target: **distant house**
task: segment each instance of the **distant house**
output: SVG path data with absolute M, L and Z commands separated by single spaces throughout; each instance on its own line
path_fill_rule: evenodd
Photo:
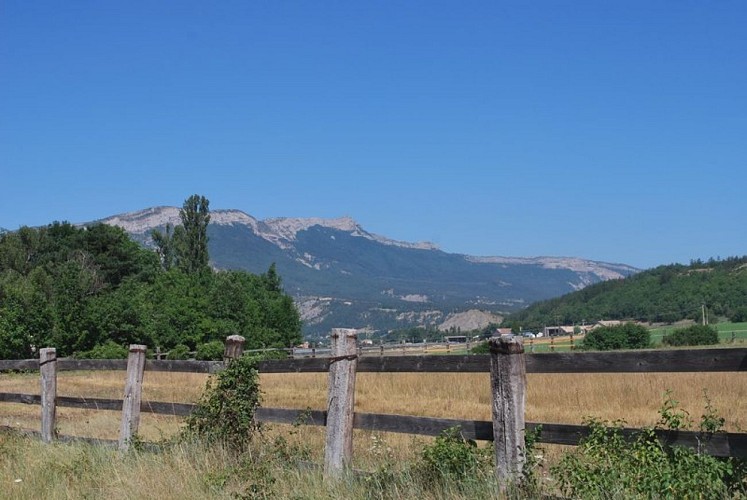
M 574 326 L 550 326 L 544 328 L 543 332 L 544 336 L 557 336 L 572 335 L 574 332 Z
M 510 328 L 498 328 L 493 332 L 493 337 L 500 337 L 503 335 L 508 335 L 512 334 L 512 329 Z
M 623 322 L 618 320 L 602 320 L 597 322 L 594 326 L 595 327 L 604 327 L 617 326 L 623 324 Z
M 448 336 L 444 337 L 445 341 L 448 343 L 466 343 L 467 341 L 467 337 L 462 335 L 458 335 L 460 336 Z

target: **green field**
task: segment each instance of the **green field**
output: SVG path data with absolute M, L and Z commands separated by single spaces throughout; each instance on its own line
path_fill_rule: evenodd
M 713 325 L 718 331 L 721 344 L 732 344 L 732 338 L 734 345 L 747 344 L 747 322 L 737 323 L 725 322 Z M 651 340 L 654 345 L 661 345 L 662 338 L 665 334 L 673 332 L 677 327 L 671 325 L 663 327 L 655 328 L 651 330 Z
M 747 322 L 737 323 L 724 322 L 713 325 L 718 331 L 721 345 L 726 346 L 745 347 L 747 344 Z M 566 352 L 571 351 L 571 342 L 568 336 L 554 337 L 551 345 L 549 338 L 529 339 L 525 339 L 524 344 L 527 353 Z M 662 347 L 662 339 L 665 334 L 670 333 L 679 327 L 669 325 L 651 329 L 651 340 L 654 347 Z M 577 346 L 582 342 L 583 336 L 574 336 L 574 344 Z

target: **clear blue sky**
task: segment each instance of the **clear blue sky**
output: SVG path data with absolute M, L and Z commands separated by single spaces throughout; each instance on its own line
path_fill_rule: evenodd
M 565 255 L 646 266 L 747 253 L 747 1 L 535 2 L 384 2 L 179 1 L 169 2 L 30 1 L 10 0 L 0 3 L 0 226 L 11 229 L 59 220 L 81 222 L 156 205 L 178 205 L 193 192 L 208 196 L 212 208 L 237 208 L 260 218 L 283 216 L 352 216 L 367 230 L 398 239 L 434 241 L 447 251 L 479 255 Z

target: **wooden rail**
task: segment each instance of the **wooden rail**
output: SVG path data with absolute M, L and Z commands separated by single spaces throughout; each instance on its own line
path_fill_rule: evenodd
M 526 354 L 526 373 L 616 373 L 671 372 L 732 372 L 747 371 L 747 348 L 714 348 L 706 349 L 555 353 Z M 363 357 L 358 360 L 357 372 L 431 372 L 490 373 L 490 355 L 429 355 L 429 356 Z M 259 363 L 259 370 L 263 373 L 295 373 L 308 372 L 327 373 L 330 365 L 329 358 L 305 358 L 284 360 L 267 360 Z M 169 360 L 146 360 L 145 371 L 202 373 L 211 374 L 220 371 L 224 363 L 216 361 Z M 126 370 L 128 360 L 83 360 L 67 358 L 58 358 L 57 371 Z M 21 360 L 0 360 L 0 371 L 39 370 L 39 359 Z
M 467 439 L 493 441 L 492 421 L 438 418 L 388 414 L 356 413 L 353 425 L 354 429 L 432 436 L 437 436 L 448 428 L 459 427 L 463 436 Z M 715 456 L 725 457 L 729 456 L 747 458 L 747 434 L 733 433 L 719 433 L 704 437 L 700 432 L 656 430 L 656 434 L 667 444 L 696 448 L 700 445 L 703 452 Z M 326 426 L 327 411 L 259 407 L 255 415 L 259 422 L 299 425 Z M 538 442 L 549 444 L 576 445 L 590 432 L 587 426 L 579 425 L 526 422 L 526 430 L 533 430 L 542 427 Z M 85 398 L 57 396 L 57 406 L 84 409 L 122 411 L 122 399 Z M 142 401 L 140 412 L 183 417 L 188 416 L 195 408 L 196 404 L 164 402 Z M 41 405 L 40 395 L 13 393 L 0 393 L 0 402 Z M 627 428 L 622 430 L 623 436 L 630 437 L 641 429 Z
M 338 352 L 330 358 L 311 358 L 263 361 L 258 364 L 261 373 L 330 372 L 330 366 L 349 364 L 352 383 L 329 400 L 343 404 L 332 413 L 316 410 L 258 408 L 256 418 L 262 422 L 327 426 L 327 448 L 337 447 L 340 454 L 335 459 L 336 465 L 328 470 L 330 475 L 335 475 L 349 462 L 350 438 L 336 439 L 354 428 L 359 429 L 426 435 L 437 435 L 447 428 L 458 427 L 467 439 L 495 440 L 497 464 L 508 453 L 504 450 L 520 449 L 518 455 L 502 462 L 496 474 L 503 479 L 515 477 L 521 470 L 524 432 L 542 426 L 539 442 L 575 445 L 590 431 L 587 426 L 523 422 L 523 384 L 521 380 L 524 373 L 630 373 L 653 372 L 747 372 L 747 349 L 648 350 L 616 352 L 523 354 L 523 348 L 492 341 L 490 355 L 406 356 L 359 357 L 352 348 Z M 494 421 L 462 420 L 382 414 L 352 413 L 354 392 L 354 372 L 450 372 L 491 373 L 494 405 Z M 695 432 L 657 430 L 656 434 L 663 442 L 691 447 L 716 456 L 747 457 L 747 434 L 723 433 L 708 436 Z M 153 360 L 145 360 L 145 371 L 215 373 L 242 352 L 243 339 L 232 338 L 227 344 L 224 362 Z M 83 370 L 125 370 L 129 366 L 127 360 L 78 360 L 61 358 L 52 363 L 58 371 Z M 185 416 L 193 411 L 195 404 L 143 401 L 133 407 L 131 398 L 129 413 L 135 415 L 140 412 Z M 123 400 L 64 397 L 53 395 L 56 406 L 123 411 Z M 0 392 L 0 402 L 42 405 L 43 396 Z M 0 371 L 17 370 L 39 370 L 40 360 L 0 360 Z M 133 435 L 137 432 L 137 418 L 129 417 L 122 425 Z M 512 362 L 505 355 L 516 355 L 517 366 L 500 374 L 503 364 Z M 54 419 L 54 411 L 43 419 L 43 428 L 51 429 L 49 419 Z M 623 436 L 630 437 L 641 429 L 622 429 Z M 500 418 L 507 411 L 514 412 L 515 416 L 505 422 Z M 140 384 L 136 375 L 131 375 L 133 389 Z M 127 439 L 120 436 L 120 448 L 126 445 Z M 330 426 L 330 418 L 339 421 Z M 501 398 L 506 402 L 496 405 Z

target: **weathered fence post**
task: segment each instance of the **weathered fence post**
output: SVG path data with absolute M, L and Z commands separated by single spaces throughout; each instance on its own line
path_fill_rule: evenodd
M 146 351 L 146 346 L 132 344 L 129 348 L 126 381 L 122 409 L 122 416 L 118 446 L 119 450 L 124 451 L 128 450 L 131 440 L 137 433 L 139 425 L 142 390 L 142 386 Z
M 346 468 L 351 465 L 353 446 L 353 426 L 355 383 L 357 363 L 356 345 L 357 335 L 355 329 L 338 329 L 332 329 L 331 338 L 331 353 L 329 375 L 324 472 L 326 477 L 340 477 Z
M 492 412 L 496 465 L 496 474 L 503 489 L 510 482 L 518 482 L 521 478 L 523 468 L 525 461 L 525 415 L 526 369 L 523 343 L 519 338 L 503 336 L 499 339 L 490 339 L 491 367 Z
M 41 436 L 44 443 L 51 443 L 56 437 L 55 423 L 56 415 L 57 372 L 57 360 L 55 348 L 41 348 L 40 353 L 41 393 Z
M 244 336 L 236 335 L 231 335 L 226 338 L 225 345 L 224 354 L 223 358 L 226 365 L 231 361 L 239 358 L 243 355 L 245 340 Z

